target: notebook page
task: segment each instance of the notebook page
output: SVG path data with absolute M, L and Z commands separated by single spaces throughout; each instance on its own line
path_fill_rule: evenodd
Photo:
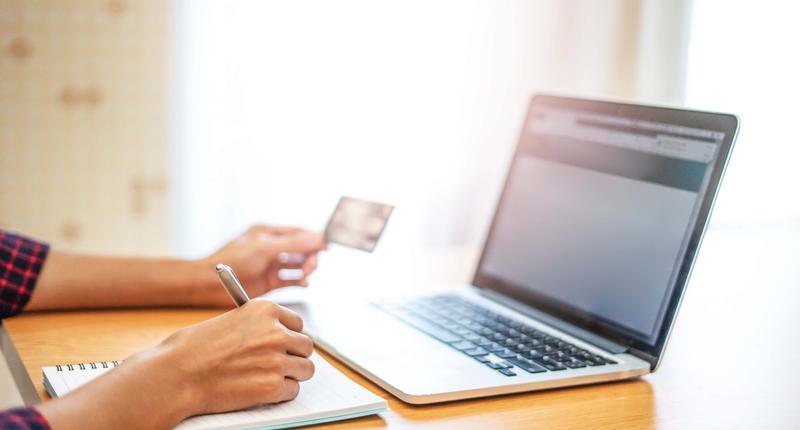
M 300 383 L 300 392 L 294 400 L 275 405 L 266 405 L 245 410 L 227 413 L 204 415 L 189 418 L 178 425 L 175 430 L 237 429 L 270 426 L 281 427 L 293 423 L 317 420 L 332 421 L 338 418 L 344 419 L 355 414 L 377 413 L 387 408 L 386 401 L 352 381 L 315 353 L 311 358 L 315 365 L 315 374 L 311 380 Z M 46 387 L 51 396 L 60 397 L 112 369 L 111 362 L 106 369 L 100 363 L 84 364 L 82 369 L 77 365 L 72 365 L 72 371 L 66 366 L 43 367 L 43 373 Z
M 315 373 L 313 379 L 300 383 L 300 391 L 296 399 L 280 404 L 263 406 L 236 412 L 206 415 L 189 418 L 177 426 L 175 430 L 235 429 L 244 427 L 263 426 L 277 426 L 294 422 L 330 418 L 361 412 L 386 408 L 385 400 L 353 382 L 316 354 L 311 357 L 315 364 Z
M 92 363 L 84 364 L 84 369 L 80 369 L 79 365 L 72 365 L 74 370 L 70 370 L 65 366 L 59 366 L 60 370 L 55 366 L 42 368 L 45 381 L 45 386 L 49 385 L 52 389 L 48 389 L 48 393 L 54 397 L 59 397 L 100 376 L 114 367 L 111 363 L 107 363 L 107 368 L 103 368 L 102 363 L 93 363 L 95 368 L 92 367 Z

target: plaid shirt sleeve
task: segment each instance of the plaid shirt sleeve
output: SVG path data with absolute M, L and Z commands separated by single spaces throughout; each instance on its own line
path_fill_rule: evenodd
M 0 319 L 15 315 L 20 313 L 29 300 L 39 274 L 49 249 L 48 245 L 34 240 L 0 230 Z M 28 407 L 11 409 L 6 411 L 0 411 L 0 430 L 49 430 L 50 426 L 45 419 L 36 409 Z
M 0 230 L 0 319 L 9 317 L 20 313 L 29 300 L 49 249 L 48 245 L 25 237 Z
M 50 426 L 42 415 L 35 408 L 18 408 L 5 411 L 0 411 L 0 429 L 5 430 L 50 430 Z

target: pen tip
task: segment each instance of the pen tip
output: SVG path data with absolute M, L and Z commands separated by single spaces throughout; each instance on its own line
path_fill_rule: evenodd
M 216 271 L 218 272 L 222 272 L 224 270 L 225 266 L 226 265 L 221 264 L 217 264 L 216 267 Z

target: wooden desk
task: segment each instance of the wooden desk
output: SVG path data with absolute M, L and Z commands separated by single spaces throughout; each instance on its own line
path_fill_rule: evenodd
M 518 428 L 800 428 L 800 343 L 797 331 L 800 327 L 800 225 L 768 230 L 711 231 L 685 299 L 663 366 L 657 373 L 633 381 L 457 402 L 423 407 L 403 404 L 336 361 L 334 365 L 365 387 L 389 400 L 391 411 L 380 415 L 317 428 L 344 428 L 409 427 L 475 429 Z M 60 363 L 120 359 L 155 344 L 175 330 L 217 314 L 216 310 L 155 309 L 78 312 L 31 313 L 6 321 L 8 329 L 41 396 L 47 398 L 41 383 L 41 367 Z

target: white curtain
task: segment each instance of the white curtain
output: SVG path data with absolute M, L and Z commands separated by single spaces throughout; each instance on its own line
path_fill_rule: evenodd
M 419 248 L 478 247 L 489 222 L 530 96 L 537 91 L 675 102 L 682 98 L 687 3 L 655 0 L 584 1 L 549 1 L 411 0 L 400 2 L 355 0 L 243 1 L 175 1 L 174 137 L 173 167 L 176 251 L 185 255 L 203 254 L 252 221 L 322 228 L 339 196 L 348 195 L 395 204 L 396 211 L 379 249 L 407 252 Z
M 686 103 L 691 106 L 735 113 L 741 118 L 741 130 L 719 198 L 714 220 L 728 226 L 783 225 L 800 223 L 800 170 L 796 167 L 800 154 L 800 139 L 797 132 L 798 101 L 800 97 L 800 56 L 798 52 L 800 6 L 793 2 L 773 1 L 746 2 L 742 1 L 698 0 L 693 5 L 686 92 Z

